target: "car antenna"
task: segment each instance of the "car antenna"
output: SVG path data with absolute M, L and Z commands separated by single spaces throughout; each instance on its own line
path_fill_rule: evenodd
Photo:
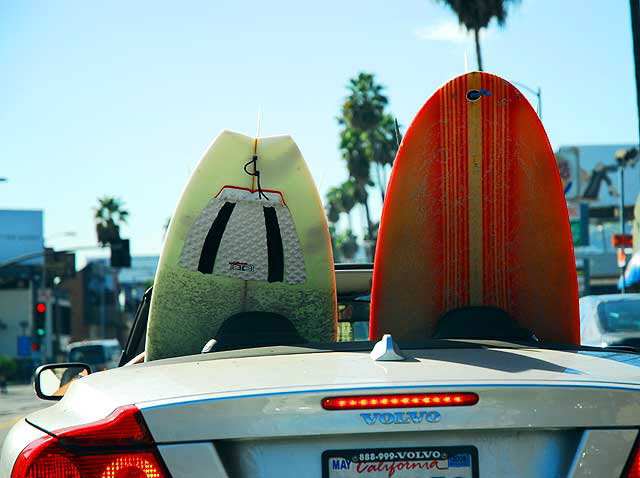
M 27 418 L 25 418 L 24 421 L 33 427 L 56 439 L 60 440 L 64 440 L 63 438 L 57 435 L 34 423 Z

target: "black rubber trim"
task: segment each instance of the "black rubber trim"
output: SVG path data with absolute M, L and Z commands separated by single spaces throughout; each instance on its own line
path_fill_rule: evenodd
M 335 263 L 334 267 L 336 271 L 349 270 L 366 270 L 373 271 L 373 263 Z
M 283 282 L 284 276 L 284 256 L 282 239 L 278 221 L 277 214 L 274 207 L 263 207 L 265 222 L 267 244 L 268 262 L 268 282 Z
M 234 208 L 236 204 L 227 202 L 222 207 L 212 224 L 204 243 L 201 254 L 198 267 L 198 271 L 205 274 L 212 274 L 215 261 L 222 237 Z

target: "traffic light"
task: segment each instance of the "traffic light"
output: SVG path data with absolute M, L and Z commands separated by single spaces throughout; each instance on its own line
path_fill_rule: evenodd
M 35 338 L 39 341 L 46 333 L 46 315 L 47 305 L 41 302 L 37 302 L 35 306 L 34 317 L 34 324 Z
M 131 267 L 130 246 L 128 239 L 119 239 L 121 240 L 114 241 L 110 243 L 111 253 L 111 259 L 110 264 L 112 268 L 126 268 Z

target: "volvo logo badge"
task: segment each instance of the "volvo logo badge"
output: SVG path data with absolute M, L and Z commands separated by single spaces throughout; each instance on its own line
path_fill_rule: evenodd
M 441 419 L 441 414 L 436 411 L 423 411 L 419 412 L 415 411 L 408 411 L 410 412 L 380 413 L 361 413 L 360 415 L 367 425 L 384 424 L 382 425 L 399 424 L 419 424 L 424 422 L 433 423 L 438 423 Z

